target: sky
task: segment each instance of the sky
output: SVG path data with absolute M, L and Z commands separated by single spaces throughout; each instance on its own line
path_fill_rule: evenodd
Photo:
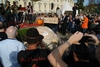
M 84 6 L 88 5 L 88 0 L 84 0 Z
M 0 4 L 1 2 L 1 0 L 0 0 Z

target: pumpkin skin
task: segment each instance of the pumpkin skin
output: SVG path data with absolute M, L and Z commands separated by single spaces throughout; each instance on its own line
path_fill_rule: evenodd
M 44 24 L 43 20 L 39 19 L 37 21 L 38 26 L 39 25 L 43 25 Z

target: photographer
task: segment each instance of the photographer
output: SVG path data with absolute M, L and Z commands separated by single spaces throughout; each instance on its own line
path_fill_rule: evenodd
M 85 34 L 85 38 L 84 38 L 82 33 L 81 32 L 77 32 L 73 34 L 65 43 L 61 45 L 49 54 L 48 58 L 50 62 L 53 66 L 54 67 L 90 67 L 88 66 L 95 67 L 100 67 L 99 63 L 97 61 L 93 61 L 89 60 L 92 58 L 90 57 L 92 54 L 90 51 L 88 46 L 90 46 L 87 44 L 95 42 L 93 40 L 93 42 L 89 40 L 92 38 L 96 41 L 95 43 L 97 43 L 97 39 L 95 36 L 91 35 L 87 35 Z M 71 48 L 72 52 L 72 57 L 74 60 L 74 62 L 72 62 L 69 64 L 64 62 L 61 57 L 62 57 L 63 54 L 66 50 L 67 49 L 71 46 L 73 46 L 72 50 Z M 88 38 L 87 36 L 88 36 L 90 37 Z

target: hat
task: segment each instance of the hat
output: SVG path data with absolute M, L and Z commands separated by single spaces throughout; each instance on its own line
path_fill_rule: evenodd
M 26 40 L 29 39 L 27 40 L 31 40 L 35 42 L 42 40 L 44 38 L 42 34 L 41 36 L 36 28 L 29 28 L 27 31 L 26 36 Z

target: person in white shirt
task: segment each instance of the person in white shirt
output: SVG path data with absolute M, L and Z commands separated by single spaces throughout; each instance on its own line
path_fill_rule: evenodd
M 6 33 L 8 37 L 8 39 L 6 39 L 0 42 L 0 62 L 2 63 L 3 67 L 20 67 L 20 66 L 17 61 L 17 53 L 22 50 L 25 50 L 23 43 L 22 43 L 16 39 L 17 30 L 16 29 L 14 26 L 11 26 L 7 28 Z

